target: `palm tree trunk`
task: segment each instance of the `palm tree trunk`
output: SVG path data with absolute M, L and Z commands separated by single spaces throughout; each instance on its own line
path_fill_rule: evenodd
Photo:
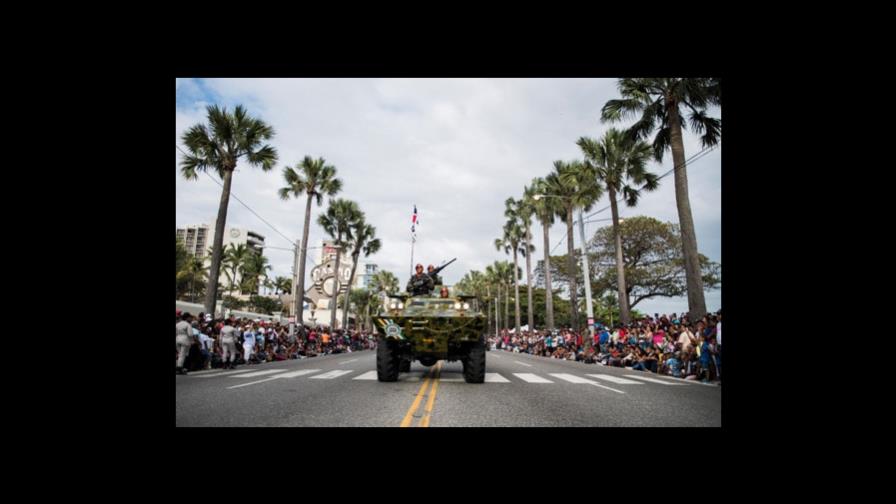
M 296 322 L 300 328 L 303 323 L 305 268 L 307 257 L 307 245 L 309 232 L 312 200 L 312 195 L 308 194 L 307 198 L 304 224 L 299 261 L 297 278 L 293 283 L 293 287 L 296 318 Z
M 509 329 L 510 325 L 509 304 L 509 284 L 505 283 L 505 311 L 504 313 L 505 317 L 505 329 Z
M 340 261 L 342 252 L 342 248 L 337 248 L 337 255 L 334 272 L 334 291 L 332 299 L 330 301 L 330 308 L 331 312 L 330 317 L 330 328 L 331 332 L 336 330 L 336 321 L 337 299 L 340 291 L 339 272 Z M 336 243 L 339 244 L 341 241 L 341 235 Z
M 232 170 L 224 170 L 224 176 L 222 192 L 220 201 L 215 229 L 215 234 L 213 242 L 213 252 L 210 266 L 209 287 L 206 294 L 204 306 L 207 313 L 215 314 L 217 292 L 218 288 L 218 280 L 220 269 L 223 250 L 223 238 L 226 221 L 227 212 L 232 179 L 233 174 Z
M 526 230 L 526 258 L 527 280 L 527 293 L 528 305 L 527 309 L 528 321 L 528 326 L 530 331 L 534 330 L 533 295 L 531 277 L 532 276 L 531 269 L 531 259 L 530 246 L 531 234 L 528 228 Z
M 514 258 L 514 274 L 515 308 L 515 333 L 519 335 L 520 327 L 520 305 L 519 292 L 518 275 L 519 271 L 518 264 L 518 256 L 516 246 L 514 246 L 513 256 Z
M 617 278 L 617 289 L 619 301 L 620 317 L 622 324 L 629 324 L 630 318 L 625 279 L 624 274 L 624 266 L 622 250 L 621 235 L 619 227 L 618 210 L 617 206 L 615 189 L 611 186 L 609 189 L 609 196 L 611 204 L 611 210 L 615 243 Z
M 578 332 L 577 290 L 577 282 L 576 267 L 574 253 L 573 230 L 573 222 L 572 205 L 567 208 L 567 234 L 568 250 L 567 267 L 569 275 L 569 283 L 571 307 L 572 325 L 573 332 Z
M 500 332 L 501 325 L 500 318 L 501 293 L 500 284 L 496 285 L 495 310 L 495 321 L 496 331 Z
M 670 142 L 674 166 L 676 200 L 681 233 L 686 275 L 689 310 L 689 319 L 693 321 L 701 319 L 706 313 L 706 309 L 701 272 L 694 225 L 689 202 L 688 185 L 684 150 L 678 111 L 678 104 L 671 99 L 667 99 L 667 109 L 669 113 L 670 133 Z
M 354 279 L 358 261 L 359 255 L 359 251 L 357 250 L 352 253 L 353 260 L 353 264 L 351 272 L 351 276 L 348 285 L 349 285 L 347 294 L 345 297 L 344 309 L 343 318 L 343 328 L 347 328 L 348 319 L 349 301 L 349 295 Z M 357 325 L 357 316 L 356 318 L 356 327 Z
M 487 302 L 486 300 L 487 312 L 487 326 L 489 330 L 492 326 L 491 321 L 492 323 L 491 308 L 491 303 L 490 286 L 486 284 L 486 289 L 487 293 L 486 296 Z
M 370 309 L 370 305 L 369 300 L 365 308 L 365 325 L 369 333 L 372 329 L 371 326 Z
M 545 296 L 546 312 L 546 329 L 550 331 L 554 329 L 554 317 L 553 308 L 552 289 L 551 272 L 549 250 L 549 224 L 543 221 L 543 232 L 544 270 L 546 286 Z

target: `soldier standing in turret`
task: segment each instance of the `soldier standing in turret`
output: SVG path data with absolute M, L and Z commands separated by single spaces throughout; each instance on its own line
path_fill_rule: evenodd
M 423 272 L 423 264 L 417 264 L 415 268 L 416 270 L 416 274 L 410 278 L 406 290 L 412 295 L 425 295 L 430 293 L 434 288 L 433 278 Z
M 433 285 L 442 285 L 443 283 L 442 279 L 438 275 L 435 271 L 434 265 L 430 264 L 427 269 L 427 273 L 433 281 Z

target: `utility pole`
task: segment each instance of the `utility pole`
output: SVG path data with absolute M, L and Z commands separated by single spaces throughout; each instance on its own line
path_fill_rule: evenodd
M 300 256 L 299 251 L 299 242 L 297 239 L 294 249 L 293 279 L 292 284 L 292 291 L 293 301 L 290 307 L 290 317 L 297 317 L 299 305 L 298 306 L 299 296 L 297 292 L 298 288 L 298 280 L 299 260 Z M 289 329 L 290 335 L 295 333 L 296 324 L 300 324 L 301 321 L 296 320 L 290 324 Z

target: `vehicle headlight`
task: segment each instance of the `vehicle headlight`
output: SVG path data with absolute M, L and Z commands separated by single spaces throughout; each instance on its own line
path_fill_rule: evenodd
M 464 310 L 468 310 L 470 307 L 471 306 L 467 303 L 463 303 L 463 308 Z
M 461 309 L 461 303 L 457 302 L 455 302 L 454 307 L 456 309 Z
M 396 301 L 395 303 L 394 301 L 389 305 L 391 309 L 396 309 L 397 307 Z
M 399 302 L 397 306 L 397 307 L 399 310 L 404 308 L 404 306 L 402 302 Z

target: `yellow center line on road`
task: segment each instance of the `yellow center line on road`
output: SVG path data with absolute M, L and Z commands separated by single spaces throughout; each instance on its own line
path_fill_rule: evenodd
M 440 361 L 435 370 L 435 375 L 432 387 L 430 391 L 424 416 L 421 421 L 420 427 L 429 427 L 431 415 L 440 379 L 440 373 L 443 361 Z
M 431 368 L 428 373 L 416 396 L 414 401 L 405 416 L 400 425 L 402 427 L 408 427 L 412 423 L 414 415 L 419 407 L 425 392 L 430 382 L 430 379 L 436 368 Z

